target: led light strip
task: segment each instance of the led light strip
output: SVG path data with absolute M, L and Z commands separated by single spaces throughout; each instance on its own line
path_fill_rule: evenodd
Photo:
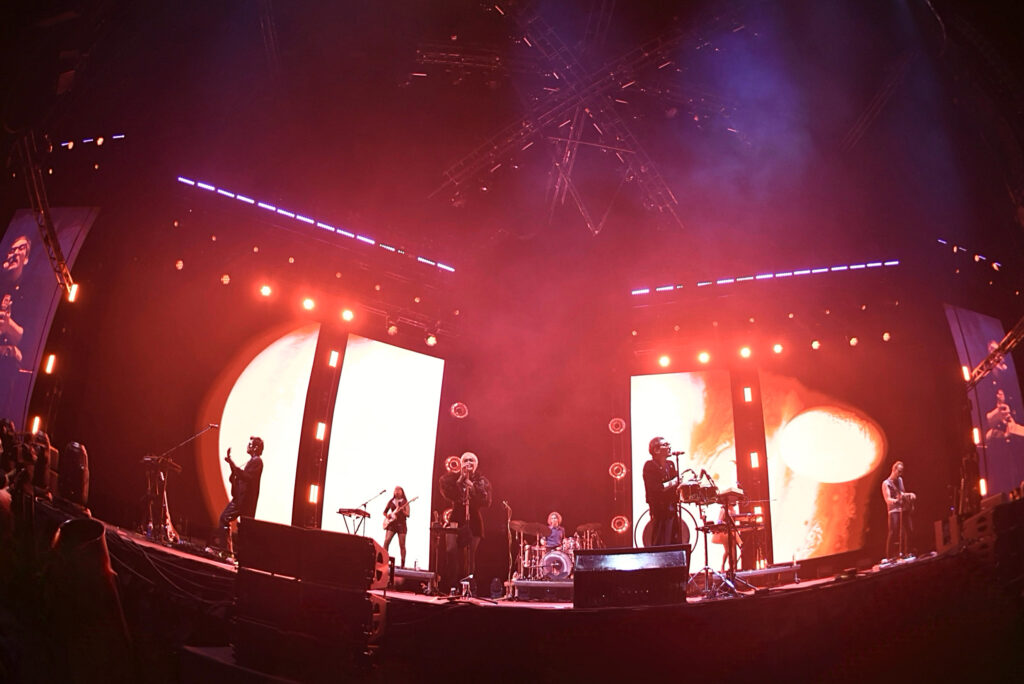
M 789 271 L 769 272 L 737 277 L 726 277 L 709 280 L 702 280 L 695 283 L 696 287 L 725 286 L 744 282 L 769 280 L 811 275 L 898 266 L 900 262 L 895 260 L 877 261 L 853 264 L 845 264 L 826 267 L 800 269 Z M 631 295 L 636 296 L 647 295 L 653 292 L 664 292 L 677 290 L 685 288 L 683 284 L 667 284 L 655 287 L 643 287 L 631 290 Z
M 407 256 L 419 262 L 446 272 L 455 272 L 455 268 L 441 262 L 421 256 L 408 255 L 405 250 L 377 241 L 370 237 L 353 233 L 336 227 L 312 217 L 288 210 L 266 202 L 200 181 L 193 180 L 182 176 L 177 176 L 178 182 L 223 197 L 236 200 L 250 206 L 326 231 L 373 246 L 379 247 L 394 254 Z

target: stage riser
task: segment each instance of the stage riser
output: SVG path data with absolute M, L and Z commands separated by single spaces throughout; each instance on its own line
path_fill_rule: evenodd
M 569 602 L 573 602 L 574 582 L 552 582 L 544 581 L 512 580 L 510 588 L 512 597 L 518 601 Z

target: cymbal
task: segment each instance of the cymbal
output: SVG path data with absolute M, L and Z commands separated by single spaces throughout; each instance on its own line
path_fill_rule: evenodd
M 549 532 L 548 526 L 542 523 L 529 522 L 520 520 L 512 520 L 509 524 L 512 531 L 530 535 L 541 535 L 546 536 Z
M 602 523 L 593 522 L 582 524 L 577 526 L 576 531 L 579 532 L 600 531 L 603 527 Z

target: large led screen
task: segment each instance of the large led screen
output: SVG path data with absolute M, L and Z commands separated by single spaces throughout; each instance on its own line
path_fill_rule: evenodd
M 263 468 L 255 518 L 282 524 L 291 524 L 299 440 L 307 391 L 320 329 L 319 324 L 313 323 L 289 332 L 271 343 L 252 359 L 237 378 L 229 393 L 220 419 L 219 446 L 221 485 L 224 489 L 215 500 L 226 501 L 230 490 L 230 468 L 222 458 L 230 447 L 233 461 L 241 468 L 247 461 L 246 447 L 251 436 L 259 436 L 264 441 Z
M 644 530 L 650 522 L 642 475 L 643 464 L 650 459 L 648 444 L 653 437 L 662 436 L 671 443 L 673 451 L 686 451 L 679 459 L 679 467 L 683 472 L 688 468 L 699 474 L 702 470 L 708 473 L 720 489 L 736 486 L 737 479 L 733 409 L 731 399 L 729 374 L 725 371 L 693 372 L 634 376 L 631 380 L 632 488 L 634 539 L 637 545 L 644 545 Z M 704 544 L 696 529 L 702 525 L 702 516 L 713 522 L 717 521 L 720 512 L 718 504 L 702 508 L 692 504 L 684 504 L 682 516 L 688 543 L 693 544 L 691 569 L 695 571 L 705 565 Z M 715 570 L 721 570 L 725 547 L 708 539 L 707 564 Z
M 3 260 L 0 266 L 0 418 L 12 419 L 20 431 L 26 427 L 28 401 L 37 377 L 44 346 L 61 293 L 48 256 L 48 251 L 42 240 L 35 213 L 26 209 L 17 211 L 9 223 L 2 242 Z M 72 267 L 79 251 L 98 213 L 96 208 L 52 208 L 50 214 L 57 240 L 68 268 Z
M 1007 353 L 971 391 L 972 421 L 981 438 L 978 448 L 979 471 L 989 493 L 1004 492 L 1016 487 L 1024 480 L 1024 427 L 1017 421 L 1024 420 L 1024 411 L 1018 379 L 1012 357 Z M 1004 336 L 1002 325 L 998 319 L 972 311 L 947 305 L 945 309 L 961 365 L 973 370 L 997 347 Z
M 848 552 L 863 547 L 871 499 L 884 477 L 876 472 L 884 463 L 887 445 L 883 430 L 865 411 L 828 395 L 808 388 L 795 378 L 762 371 L 760 378 L 766 441 L 766 464 L 769 484 L 773 556 L 775 562 L 787 562 Z
M 364 503 L 371 516 L 366 523 L 366 533 L 384 544 L 383 511 L 396 486 L 402 486 L 408 498 L 418 497 L 409 507 L 406 567 L 429 567 L 430 518 L 434 455 L 444 360 L 354 335 L 350 335 L 346 347 L 333 416 L 325 483 L 322 529 L 346 532 L 346 519 L 336 513 L 339 509 L 360 507 Z M 395 538 L 389 551 L 396 559 L 399 555 L 398 542 Z

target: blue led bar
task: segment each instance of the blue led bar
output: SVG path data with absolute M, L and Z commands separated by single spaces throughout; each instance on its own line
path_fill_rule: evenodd
M 851 264 L 843 264 L 826 267 L 795 269 L 791 271 L 767 272 L 742 276 L 717 278 L 712 280 L 702 280 L 695 283 L 696 287 L 723 286 L 752 281 L 760 281 L 829 273 L 862 270 L 874 268 L 899 266 L 899 260 L 890 260 Z M 653 288 L 647 287 L 636 288 L 631 291 L 631 295 L 635 296 L 652 294 L 650 292 L 665 292 L 684 288 L 682 284 L 666 285 Z
M 387 244 L 381 243 L 370 237 L 353 233 L 330 224 L 313 217 L 291 211 L 214 185 L 182 176 L 178 176 L 177 181 L 183 184 L 209 192 L 213 193 L 219 196 L 239 201 L 243 203 L 307 225 L 373 246 L 379 247 L 389 252 L 399 255 L 406 256 L 406 251 Z M 455 273 L 455 268 L 441 262 L 421 256 L 414 256 L 417 262 L 451 273 Z

